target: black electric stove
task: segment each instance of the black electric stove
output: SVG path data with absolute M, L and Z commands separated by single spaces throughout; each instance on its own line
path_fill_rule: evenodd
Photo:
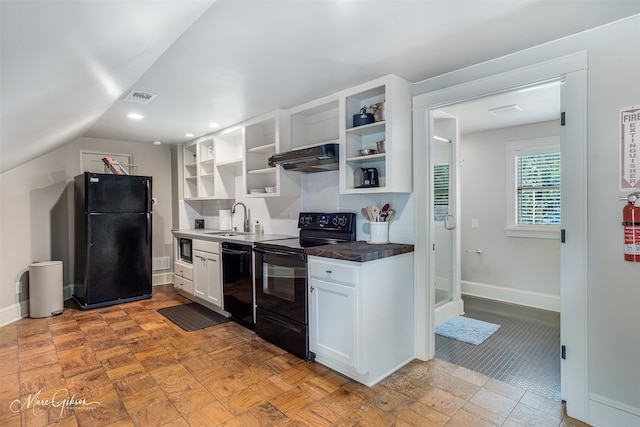
M 299 217 L 298 226 L 300 230 L 299 238 L 256 242 L 254 249 L 254 275 L 256 298 L 256 321 L 255 330 L 258 335 L 272 343 L 303 359 L 312 360 L 315 356 L 309 351 L 308 322 L 307 259 L 306 248 L 314 246 L 356 241 L 356 213 L 328 213 L 302 212 Z
M 322 213 L 302 212 L 299 216 L 298 224 L 299 232 L 299 238 L 282 239 L 278 240 L 260 242 L 256 242 L 255 246 L 259 248 L 268 249 L 273 249 L 288 250 L 293 252 L 304 253 L 306 248 L 316 246 L 356 241 L 356 213 Z

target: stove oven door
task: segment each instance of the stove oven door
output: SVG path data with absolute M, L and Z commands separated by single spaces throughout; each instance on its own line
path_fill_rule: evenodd
M 306 258 L 305 253 L 291 252 L 284 250 L 265 249 L 257 247 L 254 250 L 255 267 L 254 272 L 256 292 L 256 306 L 262 311 L 266 311 L 302 324 L 307 324 L 308 317 L 307 313 Z

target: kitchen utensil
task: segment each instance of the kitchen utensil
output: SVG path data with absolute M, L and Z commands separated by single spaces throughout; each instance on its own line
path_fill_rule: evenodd
M 386 218 L 386 222 L 390 222 L 394 217 L 396 212 L 392 209 L 391 209 L 387 212 L 388 214 L 388 216 Z
M 376 142 L 376 146 L 378 153 L 385 153 L 385 141 L 383 140 Z
M 361 126 L 375 122 L 375 119 L 373 114 L 371 113 L 367 113 L 367 109 L 368 108 L 365 107 L 361 108 L 360 113 L 353 115 L 353 127 Z
M 390 205 L 389 203 L 385 203 L 387 204 L 384 204 L 381 210 L 382 212 L 386 212 L 390 209 Z
M 361 212 L 363 216 L 367 221 L 371 221 L 369 215 L 368 211 L 366 207 L 362 207 L 364 208 L 361 208 Z
M 367 207 L 369 221 L 371 222 L 375 221 L 375 218 L 373 214 L 373 205 L 371 205 Z
M 363 156 L 377 154 L 378 152 L 377 150 L 371 149 L 361 149 L 357 151 L 359 156 Z
M 380 221 L 379 215 L 380 209 L 376 206 L 375 205 L 371 207 L 372 217 L 372 221 L 376 222 Z

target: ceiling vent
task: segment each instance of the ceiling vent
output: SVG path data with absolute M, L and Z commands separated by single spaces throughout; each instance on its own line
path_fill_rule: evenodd
M 492 108 L 487 111 L 495 115 L 501 114 L 512 113 L 516 112 L 523 111 L 523 109 L 520 105 L 516 104 L 511 104 L 513 105 L 508 105 Z
M 157 97 L 157 95 L 150 93 L 136 90 L 132 90 L 129 94 L 124 97 L 124 100 L 128 102 L 140 104 L 147 104 Z

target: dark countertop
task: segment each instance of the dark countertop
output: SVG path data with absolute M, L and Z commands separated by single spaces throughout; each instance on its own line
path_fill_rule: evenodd
M 397 255 L 414 252 L 414 244 L 391 243 L 385 244 L 369 244 L 364 241 L 335 244 L 307 248 L 307 255 L 316 256 L 355 262 L 364 262 L 376 260 Z

